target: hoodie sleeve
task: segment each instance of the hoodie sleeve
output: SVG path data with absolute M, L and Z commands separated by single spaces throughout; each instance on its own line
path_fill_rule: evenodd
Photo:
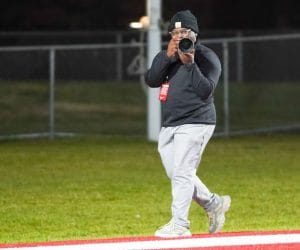
M 209 51 L 204 54 L 202 54 L 198 60 L 194 63 L 186 66 L 189 71 L 191 71 L 192 84 L 198 96 L 200 96 L 202 100 L 205 100 L 212 95 L 221 75 L 221 64 L 218 58 L 214 52 Z
M 155 88 L 156 87 L 160 87 L 161 85 L 165 80 L 167 75 L 167 71 L 170 64 L 172 60 L 167 56 L 166 51 L 160 51 L 155 57 L 150 68 L 145 74 L 145 81 L 148 86 L 151 87 Z

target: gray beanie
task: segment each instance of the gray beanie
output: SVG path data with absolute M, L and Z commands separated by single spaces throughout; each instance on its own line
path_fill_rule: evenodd
M 184 10 L 176 13 L 171 19 L 168 29 L 169 32 L 176 28 L 187 28 L 193 30 L 194 32 L 198 34 L 199 32 L 198 24 L 197 21 L 196 17 L 192 14 L 190 10 Z

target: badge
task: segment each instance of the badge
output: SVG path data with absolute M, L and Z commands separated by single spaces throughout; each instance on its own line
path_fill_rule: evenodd
M 167 80 L 167 82 L 164 82 L 161 86 L 160 90 L 159 99 L 160 101 L 165 102 L 167 99 L 169 88 L 170 84 Z

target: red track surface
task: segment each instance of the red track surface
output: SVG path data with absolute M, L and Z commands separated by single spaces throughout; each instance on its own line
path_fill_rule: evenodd
M 154 237 L 136 237 L 114 238 L 105 239 L 83 240 L 58 241 L 52 242 L 25 243 L 7 244 L 0 244 L 0 250 L 16 248 L 20 250 L 24 249 L 43 250 L 59 250 L 80 249 L 84 250 L 105 249 L 207 249 L 214 250 L 218 249 L 223 250 L 230 250 L 234 249 L 239 250 L 251 250 L 255 249 L 264 250 L 300 250 L 300 230 L 294 230 L 292 231 L 279 231 L 257 232 L 237 232 L 229 233 L 207 234 L 196 234 L 188 238 L 165 239 Z

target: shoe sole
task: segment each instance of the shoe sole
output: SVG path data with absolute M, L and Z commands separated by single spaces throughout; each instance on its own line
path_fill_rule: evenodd
M 192 235 L 190 231 L 188 231 L 180 235 L 172 234 L 154 233 L 156 234 L 153 236 L 164 238 L 171 238 L 186 237 L 191 237 Z
M 231 197 L 229 196 L 222 196 L 223 200 L 222 207 L 222 215 L 220 220 L 219 221 L 218 225 L 219 225 L 216 229 L 215 231 L 209 233 L 216 233 L 220 232 L 223 227 L 225 223 L 225 213 L 229 210 L 231 203 Z

